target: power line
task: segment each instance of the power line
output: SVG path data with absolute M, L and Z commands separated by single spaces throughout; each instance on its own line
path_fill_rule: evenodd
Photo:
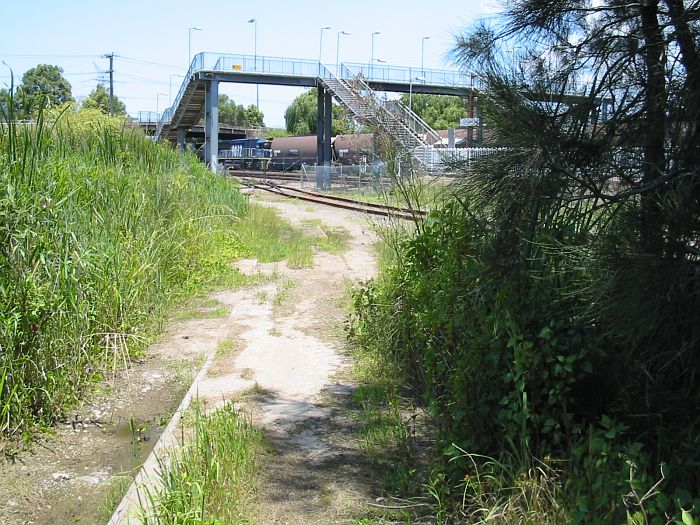
M 99 55 L 90 55 L 56 54 L 45 54 L 47 55 L 39 54 L 12 54 L 0 53 L 0 56 L 4 57 L 15 58 L 77 58 L 99 58 Z
M 129 57 L 119 56 L 119 58 L 125 61 L 140 64 L 149 65 L 169 69 L 175 69 L 180 70 L 185 69 L 180 66 L 176 66 L 160 63 L 143 60 Z
M 116 80 L 113 83 L 123 85 L 149 85 L 168 86 L 169 84 L 168 82 L 160 81 L 151 81 L 129 80 L 124 80 L 120 81 Z

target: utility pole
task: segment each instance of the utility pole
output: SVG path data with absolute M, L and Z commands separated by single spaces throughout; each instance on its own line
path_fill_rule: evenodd
M 104 55 L 104 58 L 108 58 L 110 63 L 109 68 L 109 112 L 110 116 L 114 116 L 114 104 L 113 75 L 114 71 L 113 66 L 114 53 L 113 52 L 107 55 Z

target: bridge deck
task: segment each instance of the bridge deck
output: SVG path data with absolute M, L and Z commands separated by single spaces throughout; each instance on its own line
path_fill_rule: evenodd
M 360 72 L 368 84 L 375 90 L 424 93 L 469 95 L 470 89 L 470 76 L 458 71 L 401 67 L 378 64 L 372 66 L 368 64 L 348 63 L 327 66 L 312 60 L 247 55 L 200 53 L 195 58 L 190 69 L 192 73 L 196 73 L 200 79 L 245 83 L 312 87 L 317 85 L 318 80 L 327 70 L 333 73 L 339 78 L 350 80 Z
M 360 73 L 373 90 L 424 93 L 467 96 L 473 89 L 468 84 L 468 79 L 462 72 L 430 69 L 419 69 L 393 66 L 349 63 L 328 67 L 317 61 L 300 59 L 234 54 L 199 53 L 194 58 L 172 106 L 163 113 L 155 134 L 157 138 L 163 137 L 175 142 L 178 128 L 189 128 L 197 124 L 204 114 L 205 106 L 205 85 L 210 81 L 307 87 L 317 87 L 322 77 L 332 75 L 349 81 Z

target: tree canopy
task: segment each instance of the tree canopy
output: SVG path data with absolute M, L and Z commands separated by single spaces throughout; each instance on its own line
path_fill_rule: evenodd
M 104 85 L 98 84 L 94 90 L 82 101 L 82 108 L 89 109 L 98 109 L 108 115 L 110 111 L 109 94 Z M 115 96 L 113 97 L 114 115 L 126 115 L 126 105 Z
M 700 420 L 700 43 L 700 3 L 678 0 L 567 2 L 558 0 L 510 0 L 502 15 L 480 23 L 459 37 L 453 55 L 456 62 L 479 76 L 484 86 L 481 105 L 507 150 L 473 170 L 462 181 L 461 203 L 488 226 L 484 238 L 492 237 L 479 258 L 489 274 L 474 281 L 498 283 L 494 296 L 508 312 L 510 352 L 502 355 L 511 367 L 511 392 L 499 391 L 495 381 L 474 386 L 483 400 L 494 393 L 493 403 L 467 406 L 445 396 L 446 411 L 479 414 L 480 420 L 496 421 L 509 403 L 513 414 L 485 434 L 519 438 L 524 434 L 531 451 L 559 450 L 570 458 L 581 484 L 575 523 L 623 522 L 626 510 L 620 503 L 632 483 L 618 472 L 637 479 L 658 479 L 660 463 L 672 472 L 653 512 L 636 500 L 626 501 L 635 523 L 666 523 L 665 513 L 693 504 L 688 496 L 700 490 L 700 448 L 696 445 Z M 581 436 L 605 432 L 618 453 L 609 455 L 608 472 L 593 480 L 584 476 L 589 445 L 581 444 Z M 540 359 L 571 363 L 566 375 L 567 387 L 558 391 L 553 384 L 560 369 Z M 536 319 L 550 319 L 550 325 L 529 337 L 533 312 L 541 310 Z M 489 455 L 508 446 L 507 439 L 496 440 L 475 451 Z M 544 350 L 557 322 L 556 349 Z M 460 435 L 465 419 L 455 419 L 449 429 Z M 596 497 L 594 484 L 610 486 Z M 627 465 L 622 450 L 635 450 Z M 522 297 L 527 297 L 520 317 L 516 314 Z M 453 377 L 445 383 L 463 384 Z M 479 284 L 479 298 L 487 297 Z
M 317 88 L 312 89 L 297 96 L 292 102 L 285 112 L 285 121 L 287 131 L 293 135 L 308 135 L 317 133 Z M 352 133 L 352 127 L 349 116 L 339 105 L 333 103 L 332 110 L 332 122 L 331 126 L 333 135 L 348 133 Z
M 458 127 L 460 119 L 467 116 L 467 102 L 463 97 L 420 94 L 413 94 L 410 98 L 408 94 L 401 95 L 401 101 L 404 105 L 409 106 L 409 98 L 411 103 L 411 109 L 433 129 L 440 130 Z
M 229 98 L 226 94 L 219 94 L 219 123 L 232 126 L 251 127 L 264 127 L 264 114 L 256 106 L 251 104 L 247 108 L 240 104 L 236 104 L 234 100 Z
M 17 99 L 21 106 L 20 110 L 25 119 L 35 114 L 39 104 L 45 98 L 47 107 L 54 107 L 74 100 L 69 82 L 62 76 L 63 69 L 54 65 L 41 64 L 25 72 L 17 92 Z

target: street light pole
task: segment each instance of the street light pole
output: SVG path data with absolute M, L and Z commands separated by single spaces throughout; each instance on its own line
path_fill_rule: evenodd
M 375 31 L 371 33 L 371 56 L 369 70 L 369 76 L 371 79 L 374 59 L 374 36 L 382 33 L 379 31 Z
M 319 74 L 321 70 L 322 54 L 322 53 L 323 31 L 331 29 L 331 26 L 325 26 L 320 29 L 320 33 L 319 54 Z
M 252 18 L 248 20 L 248 23 L 254 23 L 254 70 L 257 71 L 257 22 L 256 18 Z M 259 109 L 259 84 L 256 84 L 256 108 Z
M 431 38 L 430 36 L 423 36 L 421 40 L 421 73 L 423 76 L 425 75 L 424 70 L 424 47 L 425 41 Z
M 171 74 L 169 78 L 169 103 L 172 107 L 172 81 L 173 77 L 179 77 L 184 78 L 184 75 L 180 74 Z
M 420 77 L 411 77 L 409 81 L 409 109 L 412 110 L 412 84 L 414 80 L 417 81 L 425 81 L 425 79 L 426 78 L 418 76 Z
M 341 31 L 337 32 L 337 37 L 336 58 L 336 74 L 339 75 L 340 73 L 339 50 L 339 46 L 340 36 L 343 35 L 350 35 L 351 33 L 344 31 Z
M 160 114 L 159 107 L 159 98 L 162 94 L 162 96 L 167 96 L 167 94 L 165 93 L 159 93 L 161 92 L 157 93 L 157 109 L 156 113 Z
M 188 66 L 187 66 L 189 69 L 191 62 L 191 33 L 193 30 L 198 31 L 202 31 L 202 28 L 197 26 L 193 26 L 188 28 Z

